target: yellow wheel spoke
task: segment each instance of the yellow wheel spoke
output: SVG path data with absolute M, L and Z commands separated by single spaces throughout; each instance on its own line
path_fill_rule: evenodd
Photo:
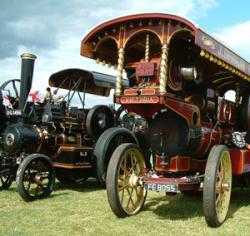
M 133 193 L 131 195 L 131 201 L 132 205 L 134 208 L 135 209 L 136 209 L 136 205 L 133 200 L 132 195 Z M 133 192 L 133 188 L 132 191 Z
M 123 188 L 121 196 L 121 203 L 123 206 L 124 193 L 125 190 Z
M 119 188 L 119 192 L 123 190 L 129 186 L 129 184 L 125 184 L 127 185 L 122 186 Z
M 125 168 L 122 164 L 121 167 L 120 167 L 125 174 Z
M 128 192 L 129 198 L 127 202 L 126 208 L 130 207 L 129 206 L 130 201 L 131 197 L 131 192 L 130 194 L 129 188 L 126 188 L 127 192 Z
M 132 199 L 134 189 L 132 187 L 131 192 L 129 198 L 129 202 L 130 202 L 133 204 L 131 205 L 135 205 L 133 201 L 133 197 Z

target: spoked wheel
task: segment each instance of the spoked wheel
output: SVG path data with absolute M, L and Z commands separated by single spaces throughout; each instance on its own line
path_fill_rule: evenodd
M 107 194 L 109 203 L 112 210 L 118 217 L 123 217 L 133 215 L 139 212 L 143 206 L 146 198 L 146 192 L 143 186 L 142 179 L 145 173 L 145 166 L 144 159 L 140 150 L 137 145 L 129 143 L 125 143 L 127 144 L 122 144 L 118 147 L 116 149 L 111 157 L 107 172 Z
M 230 201 L 232 182 L 232 171 L 230 155 L 228 150 L 226 146 L 222 145 L 217 145 L 212 148 L 209 155 L 206 166 L 204 183 L 203 198 L 203 208 L 205 217 L 207 224 L 211 227 L 217 227 L 221 225 L 226 219 L 229 207 Z
M 5 82 L 0 86 L 0 90 L 3 90 L 8 91 L 8 97 L 10 101 L 11 104 L 14 108 L 17 107 L 19 99 L 19 93 L 18 89 L 20 86 L 20 80 L 18 79 L 13 79 Z
M 5 176 L 1 176 L 0 179 L 0 190 L 4 190 L 9 188 L 11 185 L 14 179 L 15 178 L 11 175 L 3 175 Z
M 25 201 L 32 201 L 38 199 L 44 198 L 49 196 L 53 189 L 55 178 L 55 174 L 52 162 L 47 156 L 40 154 L 32 154 L 24 159 L 20 165 L 17 171 L 17 177 L 16 179 L 18 192 Z
M 127 143 L 137 143 L 137 140 L 134 134 L 130 131 L 124 128 L 111 128 L 107 130 L 106 130 L 99 138 L 95 145 L 94 154 L 96 158 L 97 172 L 97 179 L 100 184 L 102 187 L 106 187 L 106 174 L 109 162 L 113 152 L 120 144 Z

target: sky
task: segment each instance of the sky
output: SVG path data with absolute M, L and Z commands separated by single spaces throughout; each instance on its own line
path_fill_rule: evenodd
M 114 71 L 106 67 L 96 64 L 93 60 L 80 56 L 80 42 L 89 31 L 98 24 L 116 17 L 139 13 L 147 13 L 151 12 L 175 14 L 188 18 L 197 24 L 206 31 L 214 35 L 237 52 L 246 60 L 250 61 L 250 1 L 242 0 L 157 0 L 124 0 L 120 1 L 114 0 L 96 0 L 92 1 L 82 0 L 62 0 L 58 1 L 54 0 L 46 0 L 40 1 L 36 0 L 0 0 L 0 84 L 6 80 L 20 78 L 20 54 L 27 52 L 36 54 L 37 58 L 35 63 L 33 85 L 32 90 L 45 90 L 49 76 L 53 73 L 63 69 L 72 68 L 79 68 L 88 70 L 114 74 Z M 91 106 L 100 103 L 112 103 L 112 98 L 108 98 L 94 97 L 89 94 L 86 98 L 86 105 Z

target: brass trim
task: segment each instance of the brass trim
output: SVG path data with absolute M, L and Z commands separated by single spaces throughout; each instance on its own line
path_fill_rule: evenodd
M 145 50 L 145 62 L 149 62 L 149 58 L 150 48 L 150 43 L 149 34 L 146 35 Z
M 113 36 L 108 35 L 104 37 L 98 41 L 94 49 L 93 48 L 93 52 L 96 52 L 97 51 L 99 46 L 100 46 L 100 44 L 110 39 L 115 41 L 115 42 L 117 46 L 118 49 L 118 43 L 117 39 Z
M 29 59 L 33 60 L 37 59 L 36 55 L 28 53 L 24 53 L 19 56 L 23 59 Z
M 211 82 L 214 83 L 212 84 L 217 83 L 223 80 L 233 79 L 233 76 L 230 75 L 230 76 L 223 77 L 216 79 Z
M 162 37 L 158 34 L 158 32 L 149 28 L 145 28 L 147 27 L 143 28 L 134 32 L 127 37 L 125 42 L 123 44 L 125 49 L 127 45 L 127 44 L 132 37 L 137 34 L 143 32 L 150 32 L 157 36 L 157 37 L 162 45 L 163 41 Z
M 205 50 L 202 49 L 200 53 L 200 56 L 203 57 L 204 57 L 206 53 Z
M 217 88 L 220 89 L 225 86 L 229 84 L 235 83 L 235 81 L 229 81 L 231 82 L 224 83 L 218 86 Z
M 177 34 L 180 32 L 185 32 L 190 33 L 190 35 L 194 36 L 194 32 L 188 29 L 182 28 L 180 29 L 175 30 L 177 31 L 172 32 L 171 36 L 170 34 L 167 41 L 168 46 L 169 45 L 171 41 L 175 36 Z
M 88 163 L 79 165 L 69 164 L 67 163 L 53 162 L 53 166 L 58 168 L 71 169 L 88 169 L 93 167 L 94 166 Z

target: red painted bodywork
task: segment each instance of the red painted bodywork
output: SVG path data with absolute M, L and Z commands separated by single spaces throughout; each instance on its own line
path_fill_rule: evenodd
M 177 156 L 171 158 L 169 163 L 166 164 L 161 157 L 156 157 L 156 170 L 159 171 L 179 172 L 185 172 L 189 171 L 194 172 L 204 172 L 205 170 L 206 160 L 199 160 L 191 158 L 188 156 Z
M 232 165 L 232 170 L 233 174 L 238 175 L 240 175 L 247 172 L 250 172 L 250 150 L 248 149 L 242 149 L 232 148 L 234 149 L 230 149 L 230 153 Z

